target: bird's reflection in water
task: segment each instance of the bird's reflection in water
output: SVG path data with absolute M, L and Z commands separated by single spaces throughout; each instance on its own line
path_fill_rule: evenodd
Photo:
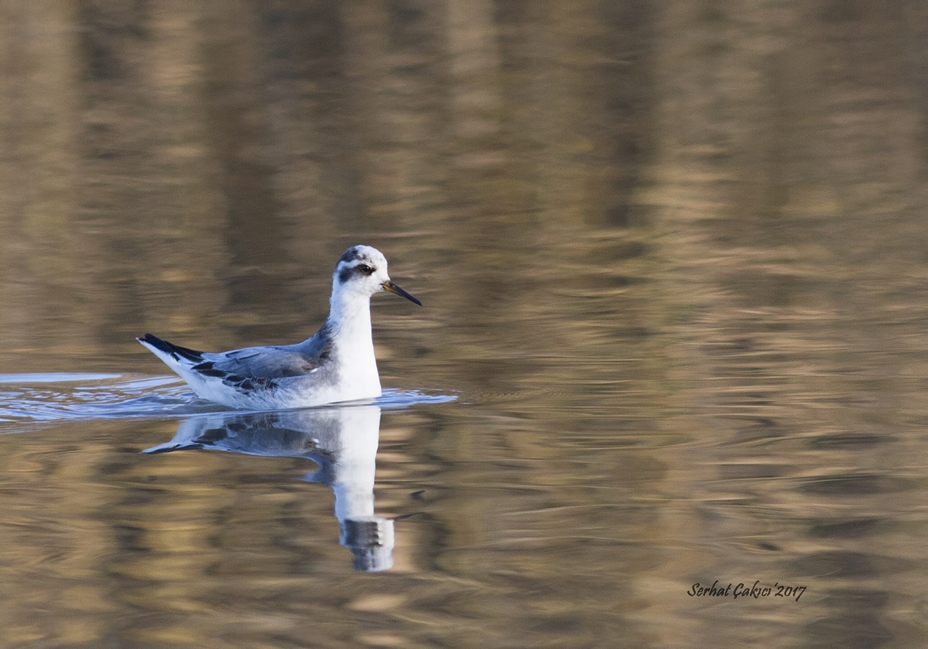
M 375 464 L 379 438 L 380 408 L 376 406 L 355 406 L 259 413 L 218 413 L 184 420 L 172 441 L 144 450 L 148 454 L 193 449 L 214 449 L 253 455 L 309 458 L 320 465 L 318 470 L 306 476 L 306 480 L 330 486 L 335 494 L 335 513 L 341 528 L 340 543 L 353 552 L 355 569 L 368 572 L 388 570 L 393 564 L 394 530 L 393 520 L 374 515 Z

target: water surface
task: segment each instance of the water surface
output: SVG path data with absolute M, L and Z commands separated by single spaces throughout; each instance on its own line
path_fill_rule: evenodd
M 748 7 L 714 2 L 305 2 L 7 4 L 0 22 L 0 592 L 0 645 L 7 647 L 918 647 L 926 644 L 926 433 L 928 422 L 928 245 L 925 146 L 928 14 L 914 3 L 763 3 Z M 303 340 L 323 324 L 335 260 L 352 243 L 372 244 L 387 254 L 392 278 L 423 300 L 424 309 L 383 295 L 373 299 L 374 334 L 385 397 L 374 404 L 283 413 L 236 413 L 196 401 L 133 337 L 149 331 L 188 347 L 211 350 Z

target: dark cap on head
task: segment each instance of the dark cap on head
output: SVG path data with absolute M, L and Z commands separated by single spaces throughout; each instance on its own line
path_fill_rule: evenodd
M 340 258 L 338 263 L 347 262 L 345 263 L 350 263 L 364 257 L 363 248 L 365 247 L 358 244 L 347 249 Z

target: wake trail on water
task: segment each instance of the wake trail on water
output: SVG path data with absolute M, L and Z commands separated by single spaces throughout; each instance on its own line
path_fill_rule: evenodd
M 151 376 L 120 374 L 69 373 L 38 373 L 34 374 L 0 374 L 0 432 L 19 432 L 32 425 L 81 420 L 106 420 L 132 418 L 156 418 L 187 417 L 210 412 L 236 412 L 227 408 L 198 398 L 180 378 L 172 376 Z M 401 409 L 424 403 L 442 403 L 455 400 L 456 396 L 431 391 L 386 389 L 380 398 L 368 402 L 386 409 Z

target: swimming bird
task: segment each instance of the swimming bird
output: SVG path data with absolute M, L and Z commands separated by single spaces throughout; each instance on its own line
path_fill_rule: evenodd
M 190 385 L 200 398 L 238 409 L 270 409 L 308 407 L 330 403 L 377 398 L 382 394 L 371 333 L 370 297 L 381 291 L 394 293 L 421 306 L 421 302 L 391 281 L 387 271 L 387 260 L 381 252 L 371 246 L 357 245 L 347 249 L 338 261 L 334 272 L 329 316 L 318 332 L 303 342 L 290 345 L 253 347 L 214 353 L 197 351 L 172 344 L 149 334 L 137 339 Z

